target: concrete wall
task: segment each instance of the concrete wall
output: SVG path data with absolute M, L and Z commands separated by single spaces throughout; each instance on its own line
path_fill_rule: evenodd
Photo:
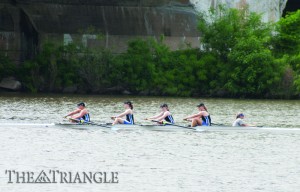
M 188 0 L 84 0 L 1 0 L 0 5 L 0 52 L 10 56 L 17 61 L 22 61 L 33 57 L 39 48 L 40 44 L 46 41 L 57 41 L 62 43 L 74 38 L 79 38 L 88 42 L 87 45 L 101 45 L 112 50 L 117 53 L 126 51 L 126 45 L 128 40 L 138 37 L 144 38 L 151 37 L 159 38 L 161 35 L 165 35 L 166 42 L 173 50 L 184 48 L 186 43 L 194 47 L 198 47 L 199 42 L 196 20 L 197 15 L 193 7 Z M 92 38 L 87 38 L 83 35 L 91 27 L 102 33 L 104 37 L 100 40 L 96 40 Z
M 14 7 L 9 4 L 0 4 L 0 54 L 3 54 L 19 62 L 21 55 L 22 50 L 21 43 L 20 23 L 20 13 L 19 8 Z

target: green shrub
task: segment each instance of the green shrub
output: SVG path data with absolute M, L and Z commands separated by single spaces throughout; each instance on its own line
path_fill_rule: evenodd
M 280 19 L 280 20 L 276 25 L 276 34 L 273 38 L 273 42 L 274 52 L 279 57 L 285 54 L 294 55 L 294 54 L 298 54 L 300 51 L 300 24 L 299 26 L 300 20 L 300 10 L 297 10 L 299 11 L 289 13 L 284 17 Z
M 129 42 L 127 52 L 119 57 L 121 66 L 115 70 L 120 70 L 120 74 L 123 78 L 122 79 L 122 86 L 136 93 L 140 91 L 147 90 L 152 87 L 151 84 L 153 80 L 153 75 L 155 67 L 153 59 L 152 49 L 152 42 L 144 40 L 139 39 Z
M 16 67 L 14 63 L 6 56 L 2 54 L 0 54 L 0 82 L 2 78 L 15 75 L 16 73 Z
M 264 95 L 268 93 L 273 89 L 275 84 L 279 82 L 281 75 L 280 67 L 276 65 L 275 60 L 270 50 L 264 46 L 263 42 L 254 36 L 245 39 L 241 39 L 234 47 L 229 55 L 229 67 L 230 71 L 227 71 L 228 76 L 228 80 L 226 81 L 225 88 L 229 90 L 233 95 L 255 96 L 259 96 Z
M 43 47 L 41 52 L 37 55 L 35 59 L 27 61 L 24 64 L 20 69 L 21 73 L 20 77 L 23 81 L 26 88 L 33 92 L 41 91 L 46 92 L 50 92 L 62 90 L 63 87 L 69 86 L 76 82 L 77 75 L 75 70 L 78 70 L 78 58 L 79 52 L 75 45 L 58 46 L 52 43 L 46 43 Z
M 199 29 L 202 34 L 201 42 L 206 53 L 211 53 L 215 58 L 215 64 L 208 65 L 209 73 L 210 90 L 214 90 L 217 92 L 223 91 L 226 95 L 233 96 L 237 96 L 258 97 L 263 96 L 270 92 L 276 85 L 281 77 L 281 67 L 277 65 L 270 49 L 273 25 L 261 22 L 261 16 L 246 9 L 241 10 L 233 9 L 225 9 L 222 5 L 216 9 L 211 11 L 208 17 L 201 15 L 199 22 Z
M 89 50 L 87 52 L 82 55 L 79 59 L 80 66 L 78 70 L 78 78 L 81 79 L 81 84 L 85 85 L 85 86 L 89 92 L 97 92 L 102 90 L 113 85 L 114 80 L 111 78 L 113 73 L 117 73 L 119 69 L 115 68 L 115 66 L 113 63 L 113 57 L 111 53 L 107 50 L 101 50 L 97 51 Z

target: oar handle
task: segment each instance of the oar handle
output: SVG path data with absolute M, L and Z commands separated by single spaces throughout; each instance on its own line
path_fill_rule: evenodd
M 72 118 L 67 118 L 68 120 L 77 121 L 75 122 L 80 122 L 80 120 Z
M 226 126 L 224 124 L 212 123 L 211 124 L 211 125 L 218 126 Z
M 173 124 L 168 122 L 162 121 L 151 120 L 153 121 L 151 122 L 155 122 L 165 125 L 173 125 Z
M 194 129 L 196 128 L 190 127 L 179 125 L 174 124 L 167 122 L 163 122 L 163 125 L 171 125 L 177 127 L 179 127 L 187 129 Z M 151 120 L 154 122 L 158 122 L 161 123 L 159 121 Z
M 93 122 L 85 122 L 84 120 L 80 120 L 72 118 L 69 118 L 69 120 L 75 121 L 81 123 L 83 123 L 87 124 L 94 125 L 107 128 L 112 128 L 110 126 L 98 124 Z

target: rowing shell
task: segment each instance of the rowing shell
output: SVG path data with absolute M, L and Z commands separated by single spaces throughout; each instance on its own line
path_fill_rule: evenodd
M 72 129 L 87 130 L 91 129 L 96 130 L 128 130 L 128 131 L 132 130 L 136 130 L 163 131 L 188 131 L 211 132 L 219 132 L 217 131 L 224 132 L 276 132 L 280 133 L 285 132 L 300 133 L 300 128 L 280 128 L 258 127 L 240 127 L 218 126 L 200 126 L 193 128 L 187 126 L 173 125 L 136 125 L 138 124 L 132 125 L 122 125 L 118 124 L 113 126 L 105 124 L 98 124 L 94 123 L 88 124 L 80 124 L 65 122 L 60 123 L 43 124 L 35 123 L 4 123 L 0 124 L 0 128 L 47 128 Z
M 84 129 L 110 129 L 117 130 L 121 129 L 124 130 L 144 130 L 163 131 L 178 131 L 182 130 L 183 131 L 187 130 L 191 130 L 193 131 L 197 129 L 186 126 L 182 126 L 162 125 L 131 125 L 117 124 L 113 126 L 108 124 L 85 124 L 65 123 L 57 123 L 59 124 L 55 124 L 55 126 L 65 128 Z
M 271 131 L 275 130 L 276 131 L 280 130 L 291 131 L 295 131 L 296 129 L 280 128 L 276 128 L 254 127 L 240 127 L 218 126 L 205 126 L 191 127 L 185 126 L 163 125 L 128 125 L 118 124 L 113 126 L 105 124 L 85 124 L 65 123 L 57 123 L 59 124 L 54 124 L 58 127 L 64 128 L 81 129 L 102 129 L 123 130 L 140 130 L 161 131 L 197 131 L 201 132 L 228 131 L 242 132 L 255 131 Z M 300 128 L 296 130 L 300 133 Z

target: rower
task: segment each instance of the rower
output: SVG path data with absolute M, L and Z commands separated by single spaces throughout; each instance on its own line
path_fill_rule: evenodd
M 126 101 L 125 103 L 124 101 L 124 106 L 125 110 L 124 112 L 116 116 L 111 117 L 112 120 L 114 120 L 113 124 L 111 125 L 120 124 L 133 125 L 134 123 L 133 109 L 133 105 L 131 101 Z M 123 117 L 126 117 L 126 119 L 121 118 Z
M 240 112 L 240 114 L 239 112 L 236 116 L 236 120 L 233 122 L 232 126 L 235 127 L 243 126 L 244 127 L 250 127 L 248 126 L 252 127 L 256 127 L 256 125 L 247 124 L 242 120 L 246 117 L 245 116 L 244 114 Z
M 161 111 L 158 115 L 148 118 L 144 119 L 147 120 L 152 120 L 159 123 L 160 124 L 164 124 L 164 120 L 167 124 L 173 124 L 175 123 L 171 113 L 170 112 L 167 104 L 162 104 L 161 106 L 160 104 Z
M 189 116 L 185 118 L 184 119 L 184 120 L 191 121 L 191 127 L 202 126 L 211 126 L 211 120 L 210 115 L 207 110 L 206 106 L 202 103 L 200 103 L 197 107 L 199 111 L 199 113 Z
M 69 115 L 71 120 L 71 122 L 78 122 L 83 123 L 90 122 L 90 116 L 88 110 L 86 108 L 85 103 L 81 102 L 77 104 L 77 109 L 75 111 L 71 112 L 65 116 L 66 119 Z M 76 121 L 77 120 L 79 121 Z

